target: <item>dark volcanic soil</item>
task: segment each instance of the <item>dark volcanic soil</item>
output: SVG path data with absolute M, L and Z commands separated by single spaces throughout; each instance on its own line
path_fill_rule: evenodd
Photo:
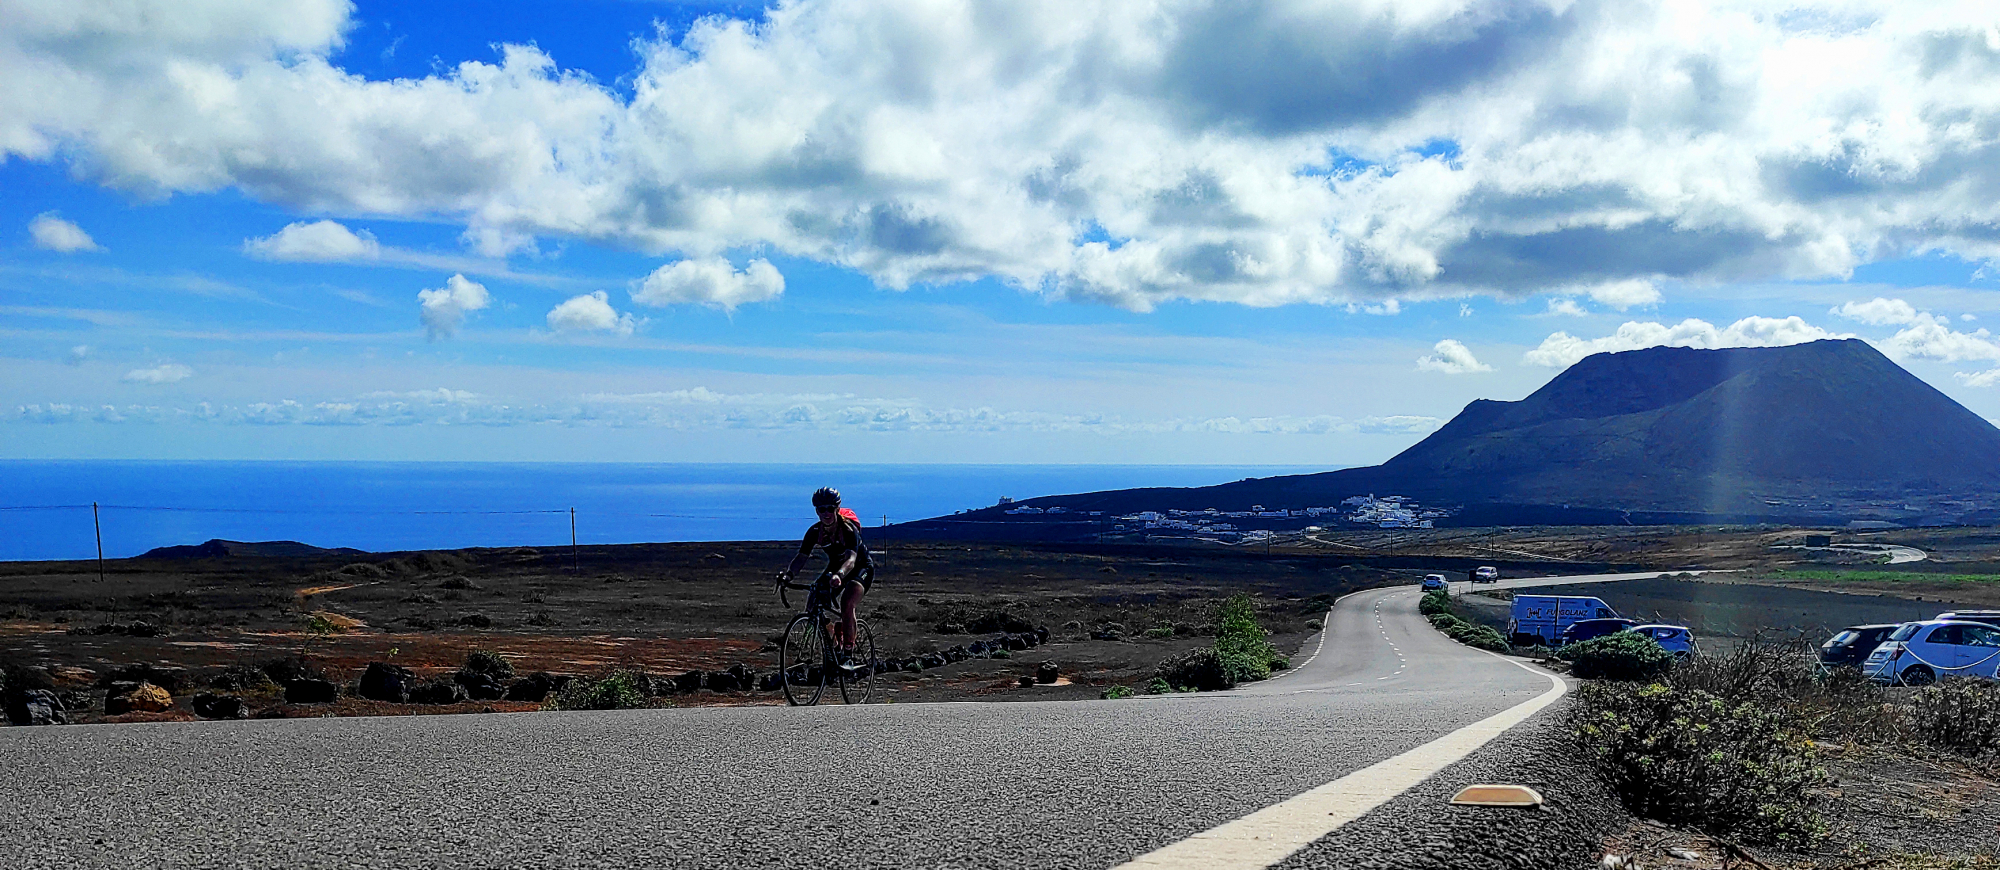
M 369 661 L 390 661 L 432 676 L 451 672 L 475 649 L 497 650 L 521 672 L 538 670 L 588 675 L 633 668 L 659 677 L 744 663 L 762 672 L 775 666 L 775 638 L 794 611 L 780 605 L 769 580 L 790 559 L 791 544 L 751 542 L 586 547 L 577 552 L 523 548 L 364 555 L 115 560 L 99 582 L 95 562 L 0 564 L 0 661 L 57 669 L 59 688 L 81 690 L 117 666 L 144 663 L 193 669 L 177 697 L 183 714 L 194 687 L 222 668 L 305 653 L 341 682 L 354 680 Z M 1214 613 L 1223 597 L 1251 592 L 1280 650 L 1296 649 L 1337 594 L 1411 578 L 1326 553 L 1256 553 L 1162 545 L 1078 549 L 922 543 L 880 548 L 876 584 L 861 607 L 885 656 L 913 655 L 992 636 L 965 628 L 1006 617 L 1051 630 L 1051 643 L 1001 659 L 972 659 L 913 674 L 882 675 L 888 700 L 1093 698 L 1110 685 L 1143 685 L 1164 656 L 1211 642 Z M 415 708 L 345 700 L 338 704 L 276 713 L 379 713 L 515 707 L 502 704 Z M 776 692 L 703 693 L 673 696 L 673 703 L 781 703 Z M 1063 676 L 1055 685 L 1019 686 L 1043 660 L 1057 663 Z M 159 638 L 119 634 L 139 621 L 166 631 Z M 335 632 L 308 631 L 315 615 Z M 252 705 L 276 703 L 274 697 L 251 697 Z M 1109 630 L 1117 640 L 1091 638 Z

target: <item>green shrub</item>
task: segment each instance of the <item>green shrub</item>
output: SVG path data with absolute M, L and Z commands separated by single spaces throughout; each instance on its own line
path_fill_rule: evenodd
M 1584 684 L 1568 714 L 1573 735 L 1610 786 L 1634 814 L 1670 824 L 1688 824 L 1714 835 L 1799 849 L 1825 836 L 1826 826 L 1815 810 L 1818 791 L 1831 781 L 1817 765 L 1811 741 L 1780 713 L 1753 703 L 1732 703 L 1702 690 L 1675 690 L 1664 685 Z
M 1175 629 L 1170 626 L 1158 626 L 1147 629 L 1142 633 L 1144 637 L 1150 639 L 1171 639 L 1175 634 Z
M 1442 631 L 1447 631 L 1453 627 L 1465 624 L 1463 620 L 1451 613 L 1433 613 L 1426 617 L 1432 626 Z
M 1506 652 L 1510 648 L 1504 637 L 1491 627 L 1461 621 L 1445 630 L 1446 635 L 1457 642 L 1480 649 L 1498 652 Z
M 469 654 L 461 669 L 461 673 L 485 675 L 502 682 L 512 680 L 515 675 L 514 667 L 504 657 L 492 651 L 480 650 Z
M 1231 684 L 1265 679 L 1270 676 L 1272 662 L 1280 656 L 1277 651 L 1268 641 L 1268 634 L 1258 621 L 1252 601 L 1247 595 L 1238 594 L 1225 601 L 1220 611 L 1214 649 Z
M 1146 686 L 1144 691 L 1148 694 L 1170 694 L 1175 692 L 1174 688 L 1165 678 L 1155 676 Z
M 1939 748 L 1974 757 L 2000 755 L 2000 684 L 1982 679 L 1947 679 L 1913 692 L 1906 702 L 1906 716 L 1912 736 Z
M 1306 621 L 1306 625 L 1309 630 L 1317 631 L 1323 628 L 1322 620 L 1314 619 Z
M 1558 654 L 1573 663 L 1572 675 L 1582 679 L 1604 679 L 1622 681 L 1650 681 L 1666 673 L 1673 663 L 1673 656 L 1664 650 L 1653 637 L 1634 632 L 1619 632 L 1566 646 Z
M 1703 690 L 1733 703 L 1750 702 L 1787 712 L 1795 721 L 1811 723 L 1812 736 L 1823 739 L 1882 744 L 1898 744 L 1909 738 L 1901 706 L 1891 703 L 1891 695 L 1852 667 L 1823 671 L 1813 667 L 1812 648 L 1800 639 L 1776 644 L 1753 638 L 1750 642 L 1691 657 L 1669 670 L 1662 681 L 1678 690 Z
M 1202 647 L 1169 657 L 1157 667 L 1157 681 L 1163 681 L 1176 689 L 1192 688 L 1205 691 L 1213 691 L 1231 688 L 1237 681 L 1232 672 L 1226 669 L 1220 655 L 1215 647 Z
M 1422 615 L 1428 616 L 1439 613 L 1453 613 L 1454 609 L 1449 593 L 1445 591 L 1436 591 L 1422 595 L 1418 605 L 1418 612 Z
M 1133 696 L 1134 692 L 1130 687 L 1124 686 L 1115 686 L 1106 690 L 1101 694 L 1101 698 L 1107 700 L 1116 700 L 1129 698 Z
M 1014 656 L 1011 651 L 1003 648 L 990 651 L 989 657 L 995 659 L 1010 659 Z
M 639 676 L 622 670 L 596 681 L 580 678 L 572 679 L 560 690 L 544 701 L 542 710 L 606 710 L 639 708 L 645 706 L 645 697 L 638 687 Z

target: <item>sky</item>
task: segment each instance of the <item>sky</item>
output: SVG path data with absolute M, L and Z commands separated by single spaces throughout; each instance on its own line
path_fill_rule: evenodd
M 1520 399 L 1587 354 L 1652 346 L 1764 346 L 1858 336 L 1983 417 L 2000 420 L 2000 190 L 2000 8 L 1985 3 L 1541 2 L 800 2 L 777 4 L 280 0 L 0 0 L 0 458 L 1218 464 L 1340 467 L 1381 462 L 1478 399 Z

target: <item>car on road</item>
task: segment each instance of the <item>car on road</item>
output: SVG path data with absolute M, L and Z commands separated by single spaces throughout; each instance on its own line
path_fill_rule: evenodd
M 1818 652 L 1818 662 L 1824 668 L 1847 667 L 1860 668 L 1875 649 L 1899 628 L 1901 624 L 1873 624 L 1847 627 L 1822 644 Z
M 1500 578 L 1499 570 L 1492 566 L 1481 566 L 1474 569 L 1471 575 L 1471 583 L 1488 583 L 1497 582 Z
M 1441 574 L 1432 573 L 1425 576 L 1421 588 L 1423 592 L 1427 593 L 1437 591 L 1448 591 L 1449 585 L 1445 577 Z
M 1989 679 L 2000 679 L 2000 628 L 1980 622 L 1949 620 L 1928 620 L 1903 624 L 1871 653 L 1862 669 L 1871 680 L 1892 685 L 1923 686 L 1947 676 L 1983 677 Z
M 1624 631 L 1639 625 L 1636 620 L 1612 617 L 1580 620 L 1571 624 L 1562 630 L 1557 639 L 1557 646 L 1580 642 Z
M 1686 658 L 1699 654 L 1698 645 L 1689 627 L 1667 624 L 1647 624 L 1632 626 L 1624 630 L 1652 637 L 1667 651 L 1679 658 Z

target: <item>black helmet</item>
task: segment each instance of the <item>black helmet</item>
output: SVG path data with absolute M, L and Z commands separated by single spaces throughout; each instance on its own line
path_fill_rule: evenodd
M 832 507 L 838 507 L 841 503 L 841 497 L 839 491 L 830 487 L 822 487 L 813 493 L 811 500 L 812 504 L 815 508 Z

